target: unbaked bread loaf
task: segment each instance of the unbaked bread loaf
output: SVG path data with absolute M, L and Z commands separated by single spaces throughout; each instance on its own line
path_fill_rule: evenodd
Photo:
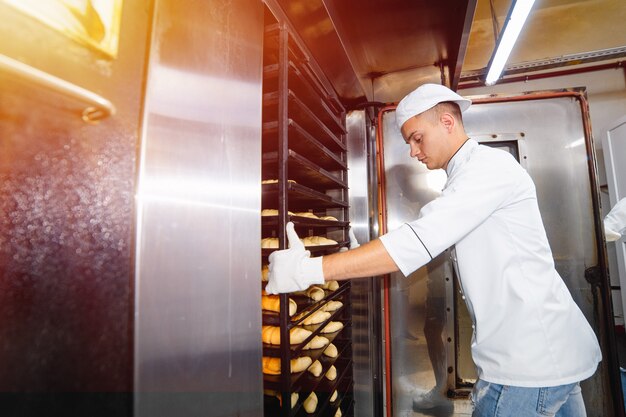
M 267 311 L 280 312 L 280 300 L 278 295 L 262 295 L 262 309 Z M 295 301 L 289 298 L 289 315 L 292 316 L 296 313 L 297 309 L 297 305 Z
M 280 345 L 281 341 L 280 332 L 280 327 L 276 326 L 262 326 L 262 341 L 267 344 Z M 308 330 L 299 327 L 295 327 L 290 330 L 290 343 L 292 345 L 301 343 L 310 336 L 312 332 Z
M 338 395 L 337 389 L 336 391 L 335 389 L 331 396 L 329 401 L 332 402 L 333 402 L 337 399 Z
M 265 355 L 262 359 L 262 366 L 264 374 L 275 375 L 279 375 L 281 371 L 281 365 L 280 358 L 272 357 L 265 357 Z M 291 373 L 296 373 L 301 372 L 307 369 L 312 363 L 312 359 L 306 355 L 301 357 L 295 358 L 290 360 Z
M 270 396 L 275 397 L 279 400 L 279 404 L 282 406 L 282 396 L 280 392 L 273 390 L 269 390 L 265 389 L 263 394 Z M 291 408 L 294 408 L 297 403 L 299 396 L 299 394 L 295 392 L 291 394 Z
M 332 381 L 336 379 L 337 375 L 337 371 L 334 365 L 329 368 L 330 369 L 326 372 L 325 376 L 328 380 Z
M 343 328 L 343 322 L 331 321 L 320 330 L 320 333 L 326 334 L 331 333 L 337 332 Z
M 306 412 L 310 414 L 314 413 L 316 411 L 318 403 L 318 399 L 315 393 L 313 391 L 306 400 L 303 402 L 303 406 Z
M 322 364 L 318 361 L 320 360 L 316 360 L 308 369 L 308 373 L 309 371 L 313 376 L 318 377 L 321 375 L 322 371 Z
M 327 356 L 332 358 L 336 358 L 338 356 L 338 352 L 337 348 L 334 344 L 330 343 L 326 349 L 324 350 L 323 354 Z
M 305 319 L 304 320 L 301 324 L 306 325 L 310 325 L 317 324 L 321 323 L 330 318 L 331 314 L 331 313 L 323 311 L 321 309 L 313 313 Z M 303 312 L 300 316 L 301 318 L 307 312 Z
M 339 309 L 344 305 L 341 301 L 332 300 L 328 302 L 321 308 L 325 311 L 332 312 L 333 312 Z
M 313 349 L 318 349 L 323 347 L 329 344 L 331 342 L 326 337 L 320 336 L 314 336 L 312 340 L 306 344 L 303 348 L 304 350 Z

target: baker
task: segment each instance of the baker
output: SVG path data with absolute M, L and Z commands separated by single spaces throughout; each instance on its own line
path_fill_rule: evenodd
M 465 300 L 474 325 L 471 347 L 478 377 L 472 395 L 475 416 L 513 416 L 518 417 L 548 415 L 575 417 L 586 415 L 579 382 L 593 375 L 602 356 L 596 336 L 556 270 L 538 206 L 535 186 L 530 176 L 508 152 L 481 145 L 466 135 L 461 114 L 472 103 L 442 85 L 424 84 L 402 99 L 396 109 L 397 123 L 413 157 L 425 164 L 429 170 L 444 169 L 448 177 L 441 195 L 423 207 L 416 219 L 372 241 L 344 252 L 313 258 L 300 242 L 292 224 L 286 225 L 290 248 L 270 255 L 268 294 L 297 291 L 325 281 L 374 276 L 400 271 L 407 276 L 450 247 L 455 246 L 460 281 Z

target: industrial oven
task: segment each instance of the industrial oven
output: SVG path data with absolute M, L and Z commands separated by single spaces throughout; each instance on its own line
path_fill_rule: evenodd
M 393 19 L 386 18 L 384 2 L 240 0 L 196 2 L 117 0 L 103 38 L 88 32 L 72 37 L 30 8 L 0 0 L 0 55 L 0 176 L 0 365 L 0 413 L 26 415 L 56 412 L 64 415 L 169 416 L 470 416 L 468 394 L 476 377 L 469 352 L 471 323 L 457 289 L 452 248 L 408 278 L 395 274 L 334 283 L 306 293 L 271 296 L 264 293 L 263 271 L 271 251 L 286 247 L 285 224 L 291 220 L 314 257 L 348 247 L 350 226 L 361 244 L 415 217 L 422 206 L 440 193 L 446 179 L 443 171 L 429 171 L 411 158 L 395 124 L 393 103 L 420 82 L 437 82 L 456 86 L 475 2 L 423 2 L 419 21 L 434 28 L 423 36 L 414 36 L 410 2 L 398 2 Z M 589 416 L 622 415 L 603 238 L 600 226 L 595 156 L 584 89 L 574 89 L 477 98 L 464 117 L 467 132 L 479 142 L 511 152 L 533 177 L 557 268 L 600 339 L 604 360 L 595 376 L 582 384 Z M 337 48 L 370 52 L 386 47 L 375 33 L 353 22 L 365 19 L 410 44 L 416 54 L 386 56 L 398 67 L 392 72 L 358 72 L 362 62 L 347 59 Z M 355 35 L 359 44 L 340 44 L 337 33 Z M 361 85 L 368 89 L 369 101 L 355 93 Z M 414 401 L 428 394 L 437 400 L 428 404 Z

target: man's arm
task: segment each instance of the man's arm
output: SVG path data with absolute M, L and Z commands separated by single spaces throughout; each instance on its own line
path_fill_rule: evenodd
M 326 281 L 333 280 L 343 280 L 353 278 L 367 277 L 385 274 L 392 272 L 398 271 L 399 269 L 389 254 L 380 240 L 376 239 L 349 251 L 336 253 L 329 255 L 323 257 L 322 261 L 324 278 Z

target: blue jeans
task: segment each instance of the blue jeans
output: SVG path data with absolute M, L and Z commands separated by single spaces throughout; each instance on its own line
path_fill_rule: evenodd
M 537 417 L 544 416 L 567 417 L 586 417 L 586 412 L 579 383 L 551 387 L 537 388 L 530 388 L 501 385 L 478 380 L 475 385 L 470 398 L 474 407 L 472 417 Z

